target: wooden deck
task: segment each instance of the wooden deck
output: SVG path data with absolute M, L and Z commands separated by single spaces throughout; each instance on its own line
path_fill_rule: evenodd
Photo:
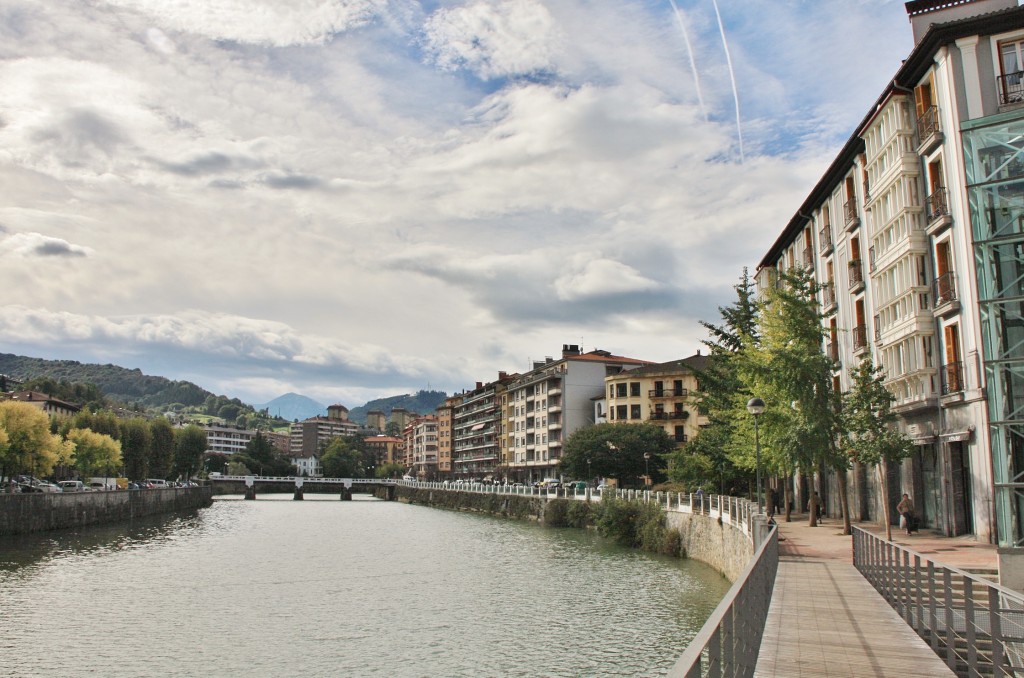
M 939 678 L 955 675 L 931 649 L 896 613 L 849 562 L 826 558 L 781 556 L 773 595 L 755 674 L 760 677 L 810 678 L 829 677 L 876 678 L 890 676 L 897 678 Z

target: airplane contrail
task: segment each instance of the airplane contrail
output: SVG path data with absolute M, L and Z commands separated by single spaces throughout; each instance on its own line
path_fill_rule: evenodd
M 724 27 L 718 5 L 717 0 L 712 0 L 718 23 L 725 53 L 729 73 L 734 97 L 738 140 L 741 164 L 744 160 L 744 152 L 739 99 L 737 87 Z
M 700 82 L 693 51 L 688 35 L 684 21 L 675 0 L 669 0 L 682 33 L 689 57 L 691 69 L 696 89 L 696 93 L 703 118 L 707 122 L 708 118 L 701 91 Z

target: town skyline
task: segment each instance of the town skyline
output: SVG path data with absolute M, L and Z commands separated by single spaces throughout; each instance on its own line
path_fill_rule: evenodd
M 568 0 L 496 3 L 310 2 L 291 9 L 256 0 L 192 4 L 117 0 L 87 6 L 15 1 L 6 7 L 0 63 L 0 286 L 13 291 L 0 306 L 0 350 L 42 358 L 118 364 L 259 403 L 291 391 L 325 402 L 357 403 L 425 387 L 454 392 L 504 371 L 521 371 L 568 343 L 656 362 L 692 355 L 704 336 L 699 320 L 715 320 L 745 266 L 754 268 L 913 43 L 902 2 L 819 3 L 627 2 L 599 8 Z

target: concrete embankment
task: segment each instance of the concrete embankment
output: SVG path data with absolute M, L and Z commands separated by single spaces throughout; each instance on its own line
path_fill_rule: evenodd
M 212 505 L 212 487 L 202 487 L 66 493 L 0 494 L 0 537 L 37 532 L 130 521 L 139 517 L 197 509 Z
M 752 541 L 743 531 L 706 514 L 685 513 L 665 510 L 666 528 L 678 531 L 684 556 L 712 567 L 734 582 L 750 561 L 755 551 Z M 543 521 L 548 499 L 541 497 L 483 493 L 438 489 L 424 489 L 400 486 L 396 490 L 396 499 L 403 502 L 447 509 L 481 512 L 496 516 Z

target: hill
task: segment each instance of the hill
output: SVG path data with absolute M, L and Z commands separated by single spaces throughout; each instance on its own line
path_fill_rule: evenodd
M 161 408 L 176 403 L 187 406 L 199 406 L 216 395 L 188 381 L 173 381 L 163 377 L 145 375 L 138 369 L 129 369 L 109 364 L 85 364 L 69 360 L 48 360 L 8 354 L 0 354 L 0 372 L 21 381 L 48 378 L 58 382 L 64 382 L 95 385 L 104 395 L 124 403 L 138 403 L 146 407 Z
M 447 394 L 442 391 L 430 391 L 422 390 L 414 394 L 407 394 L 372 400 L 361 406 L 351 409 L 349 413 L 349 418 L 357 423 L 365 424 L 367 412 L 374 410 L 382 411 L 385 415 L 389 415 L 394 408 L 403 408 L 411 412 L 419 414 L 432 414 L 439 405 L 443 404 Z
M 263 404 L 254 404 L 253 407 L 258 411 L 266 410 L 272 416 L 276 416 L 290 421 L 301 420 L 327 414 L 326 406 L 312 399 L 302 395 L 293 393 L 288 393 Z

